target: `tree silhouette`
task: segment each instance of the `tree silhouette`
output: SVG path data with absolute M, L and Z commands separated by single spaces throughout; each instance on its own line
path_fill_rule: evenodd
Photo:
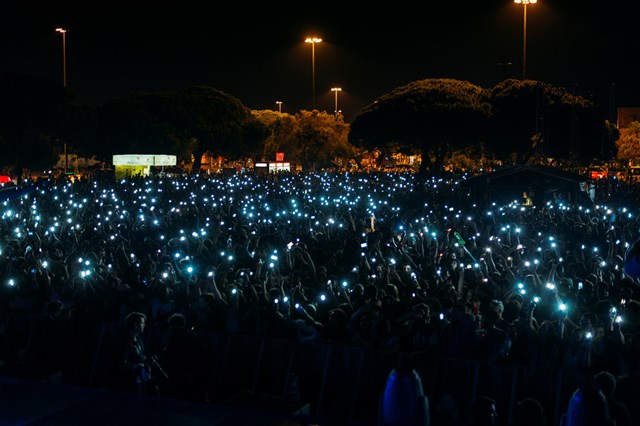
M 616 143 L 618 152 L 617 153 L 617 158 L 622 161 L 636 165 L 640 164 L 640 122 L 634 121 L 629 124 L 628 127 L 619 129 L 619 138 Z
M 444 157 L 455 148 L 477 143 L 482 140 L 487 120 L 491 113 L 491 106 L 487 101 L 484 89 L 468 82 L 450 79 L 428 79 L 414 82 L 398 88 L 383 96 L 367 107 L 356 117 L 351 126 L 349 141 L 357 146 L 384 151 L 384 147 L 393 142 L 407 153 L 419 153 L 423 156 L 419 171 L 441 172 Z
M 0 145 L 4 164 L 12 167 L 16 176 L 21 178 L 23 168 L 37 169 L 49 167 L 56 162 L 56 154 L 61 151 L 59 140 L 55 132 L 56 124 L 61 118 L 61 113 L 64 105 L 72 100 L 72 95 L 58 84 L 51 80 L 39 80 L 27 75 L 15 73 L 7 73 L 0 75 L 0 135 Z
M 334 160 L 344 161 L 354 157 L 354 147 L 348 142 L 349 124 L 344 122 L 342 114 L 331 114 L 324 112 L 303 110 L 293 115 L 267 110 L 253 113 L 269 130 L 269 136 L 265 139 L 264 154 L 265 158 L 274 159 L 276 152 L 284 152 L 286 158 L 302 165 L 305 170 L 313 170 L 317 168 L 330 168 L 341 167 L 345 164 L 334 164 Z
M 99 133 L 105 142 L 100 145 L 113 154 L 116 150 L 120 153 L 177 153 L 180 159 L 190 161 L 193 156 L 192 171 L 200 170 L 202 156 L 206 151 L 216 155 L 239 156 L 257 152 L 266 136 L 266 131 L 261 124 L 239 100 L 219 90 L 203 86 L 195 86 L 182 91 L 144 94 L 135 94 L 110 102 L 104 106 Z
M 592 102 L 582 97 L 574 95 L 564 88 L 533 80 L 506 79 L 487 91 L 493 108 L 492 123 L 490 127 L 489 147 L 499 159 L 515 158 L 516 163 L 524 164 L 536 158 L 541 159 L 550 157 L 577 160 L 603 156 L 603 133 L 604 119 L 601 110 Z

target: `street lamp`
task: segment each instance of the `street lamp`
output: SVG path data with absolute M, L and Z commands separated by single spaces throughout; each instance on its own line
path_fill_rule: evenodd
M 525 80 L 526 78 L 526 37 L 527 29 L 526 31 L 527 25 L 527 4 L 533 4 L 537 3 L 537 0 L 514 0 L 515 3 L 523 5 L 524 16 L 523 25 L 523 54 L 522 75 L 522 79 Z
M 278 112 L 281 113 L 282 111 L 282 103 L 284 102 L 280 101 L 276 101 L 277 106 L 278 108 Z
M 502 61 L 503 62 L 498 62 L 497 65 L 502 67 L 503 71 L 503 80 L 506 80 L 507 76 L 507 67 L 513 65 L 512 62 L 508 61 L 506 57 L 504 57 Z
M 332 90 L 335 94 L 335 108 L 334 113 L 337 114 L 339 110 L 338 109 L 338 92 L 342 91 L 342 89 L 338 87 L 333 87 L 335 88 L 331 88 L 331 92 Z
M 315 92 L 315 44 L 318 43 L 322 42 L 322 39 L 315 37 L 310 37 L 306 39 L 305 40 L 306 43 L 311 43 L 312 49 L 312 103 L 314 110 L 315 108 L 315 97 L 316 99 Z
M 66 34 L 67 30 L 63 28 L 56 28 L 55 31 L 60 33 L 62 34 L 63 48 L 63 85 L 66 89 L 67 85 L 66 66 Z

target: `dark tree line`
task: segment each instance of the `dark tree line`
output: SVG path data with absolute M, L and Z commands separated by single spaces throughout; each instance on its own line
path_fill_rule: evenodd
M 575 163 L 590 162 L 595 158 L 609 159 L 615 155 L 615 138 L 608 131 L 602 108 L 587 99 L 573 95 L 564 89 L 533 80 L 506 80 L 490 89 L 484 89 L 467 82 L 448 79 L 428 79 L 411 83 L 381 97 L 364 109 L 351 125 L 350 140 L 354 145 L 383 150 L 387 147 L 398 147 L 407 152 L 422 152 L 422 170 L 439 171 L 446 156 L 456 150 L 481 146 L 492 153 L 496 158 L 509 163 L 524 163 L 550 157 L 570 160 Z
M 444 162 L 456 150 L 487 153 L 508 163 L 523 163 L 550 157 L 588 163 L 595 158 L 607 160 L 615 156 L 617 132 L 604 118 L 603 110 L 592 102 L 558 87 L 532 80 L 506 80 L 492 88 L 485 89 L 465 81 L 449 79 L 431 79 L 415 81 L 379 98 L 362 110 L 351 125 L 344 123 L 342 116 L 313 111 L 301 111 L 295 115 L 252 111 L 233 96 L 211 87 L 198 86 L 179 91 L 135 94 L 111 100 L 99 106 L 73 104 L 73 94 L 53 81 L 39 80 L 20 74 L 0 74 L 0 147 L 3 153 L 1 166 L 16 170 L 46 168 L 55 164 L 65 145 L 79 155 L 96 158 L 109 163 L 113 154 L 137 154 L 160 153 L 177 155 L 179 160 L 193 164 L 194 170 L 198 170 L 204 152 L 233 159 L 266 157 L 283 150 L 308 169 L 329 166 L 344 159 L 354 158 L 357 150 L 379 150 L 386 154 L 401 153 L 422 155 L 421 171 L 441 171 Z

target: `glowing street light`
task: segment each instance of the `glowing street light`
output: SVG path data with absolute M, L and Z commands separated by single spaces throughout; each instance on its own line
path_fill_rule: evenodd
M 525 80 L 526 78 L 526 49 L 527 19 L 527 4 L 533 4 L 537 3 L 537 0 L 514 0 L 515 3 L 523 5 L 524 16 L 523 25 L 523 50 L 522 73 L 522 79 Z
M 276 101 L 277 106 L 278 108 L 278 112 L 281 113 L 282 111 L 282 103 L 284 102 L 280 101 Z
M 333 91 L 335 95 L 335 106 L 334 113 L 336 114 L 339 112 L 338 107 L 338 92 L 342 91 L 342 89 L 338 87 L 331 88 L 331 90 L 332 91 Z
M 63 85 L 66 89 L 67 85 L 66 66 L 66 34 L 67 30 L 63 28 L 56 28 L 55 31 L 60 33 L 62 34 L 63 50 Z
M 315 102 L 316 97 L 315 94 L 316 93 L 315 86 L 315 44 L 322 42 L 322 39 L 315 37 L 310 37 L 304 40 L 307 43 L 311 43 L 312 49 L 312 103 L 314 110 L 316 105 Z

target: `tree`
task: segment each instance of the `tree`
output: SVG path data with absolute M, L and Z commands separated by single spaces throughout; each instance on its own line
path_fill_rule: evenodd
M 604 138 L 609 156 L 607 159 L 608 160 L 618 157 L 618 149 L 617 142 L 620 136 L 620 132 L 616 125 L 608 120 L 604 120 Z
M 232 157 L 246 156 L 258 152 L 266 135 L 266 130 L 252 115 L 250 110 L 242 105 L 239 100 L 217 89 L 203 86 L 194 86 L 182 91 L 144 94 L 135 94 L 111 102 L 104 107 L 101 125 L 101 133 L 106 142 L 102 144 L 112 151 L 116 148 L 122 153 L 161 152 L 176 153 L 181 160 L 193 161 L 193 170 L 200 170 L 202 155 L 208 151 L 214 154 Z
M 262 160 L 275 159 L 276 152 L 285 152 L 285 158 L 299 158 L 300 148 L 296 142 L 296 137 L 298 126 L 298 121 L 296 116 L 271 110 L 253 110 L 252 114 L 267 130 L 262 152 Z
M 341 114 L 331 114 L 317 110 L 309 111 L 303 110 L 293 115 L 266 110 L 268 111 L 255 111 L 254 116 L 262 122 L 269 130 L 264 147 L 264 158 L 274 158 L 276 152 L 284 152 L 286 157 L 300 164 L 306 169 L 316 169 L 316 167 L 329 168 L 335 167 L 337 161 L 344 165 L 346 159 L 354 157 L 354 148 L 348 141 L 349 126 Z
M 544 159 L 551 157 L 565 159 L 590 158 L 603 155 L 603 128 L 604 122 L 601 110 L 592 102 L 582 97 L 574 95 L 564 88 L 533 80 L 506 79 L 488 91 L 493 108 L 493 115 L 489 148 L 501 159 L 515 158 L 516 163 L 526 163 L 535 158 Z
M 191 151 L 180 152 L 181 143 L 181 137 L 188 141 L 187 136 L 182 136 L 177 128 L 169 122 L 158 116 L 154 109 L 162 108 L 161 103 L 170 105 L 161 95 L 147 94 L 136 94 L 112 100 L 102 105 L 96 136 L 97 140 L 96 153 L 100 159 L 107 161 L 115 154 L 147 154 L 152 153 L 177 155 L 179 158 L 191 160 Z
M 21 178 L 23 168 L 37 169 L 48 168 L 57 161 L 56 155 L 59 151 L 55 129 L 55 125 L 60 119 L 63 106 L 73 98 L 63 87 L 51 80 L 39 80 L 26 75 L 14 73 L 0 74 L 0 97 L 2 101 L 0 105 L 0 148 L 4 165 L 12 167 L 17 177 Z
M 257 153 L 267 134 L 251 113 L 250 109 L 245 107 L 238 99 L 214 88 L 203 86 L 194 86 L 183 91 L 172 94 L 171 99 L 174 103 L 175 110 L 170 110 L 174 115 L 168 114 L 167 119 L 183 134 L 198 141 L 193 153 L 194 159 L 193 170 L 200 170 L 202 155 L 207 151 L 217 155 L 232 157 L 248 156 Z
M 637 121 L 632 121 L 628 127 L 619 129 L 619 138 L 616 143 L 617 149 L 617 158 L 622 161 L 635 165 L 640 164 L 640 123 Z
M 304 168 L 314 170 L 318 167 L 325 168 L 333 168 L 333 160 L 337 158 L 344 159 L 352 158 L 354 154 L 354 147 L 348 142 L 349 125 L 344 120 L 342 114 L 330 114 L 325 112 L 300 110 L 296 115 L 298 125 L 295 137 L 299 150 L 297 157 Z
M 76 154 L 86 157 L 96 156 L 96 153 L 100 150 L 95 138 L 99 117 L 99 107 L 86 105 L 68 104 L 64 105 L 60 113 L 60 117 L 55 126 L 55 132 L 59 140 L 58 145 L 63 144 L 67 144 L 67 151 L 74 150 Z
M 479 142 L 482 138 L 487 120 L 491 113 L 491 105 L 487 102 L 485 90 L 468 82 L 450 79 L 428 79 L 414 82 L 395 89 L 390 93 L 379 98 L 360 113 L 352 123 L 348 141 L 357 146 L 384 151 L 386 146 L 394 142 L 406 153 L 422 154 L 422 162 L 419 170 L 423 172 L 430 168 L 433 173 L 441 171 L 444 158 L 452 149 Z

